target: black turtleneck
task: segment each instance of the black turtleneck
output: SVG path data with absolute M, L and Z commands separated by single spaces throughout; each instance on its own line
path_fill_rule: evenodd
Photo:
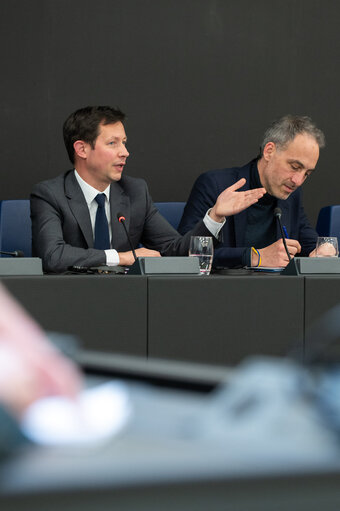
M 276 224 L 274 214 L 274 210 L 277 205 L 277 198 L 274 197 L 266 193 L 258 202 L 247 209 L 247 222 L 244 239 L 245 246 L 250 247 L 254 246 L 255 248 L 260 249 L 270 245 L 276 241 Z M 250 170 L 250 189 L 262 187 L 259 176 L 257 165 L 258 160 L 254 160 Z M 246 258 L 249 260 L 250 256 L 250 250 L 247 250 Z

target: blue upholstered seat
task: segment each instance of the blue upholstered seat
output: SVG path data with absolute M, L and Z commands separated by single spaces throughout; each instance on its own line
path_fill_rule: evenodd
M 30 200 L 20 199 L 22 200 L 4 200 L 0 201 L 0 251 L 5 251 L 12 252 L 18 250 L 24 251 L 24 257 L 31 257 L 32 251 L 30 208 Z
M 154 202 L 155 205 L 164 218 L 177 230 L 179 224 L 181 219 L 186 202 Z
M 340 205 L 330 205 L 332 206 L 323 207 L 320 211 L 318 217 L 316 229 L 320 236 L 336 236 L 340 239 Z

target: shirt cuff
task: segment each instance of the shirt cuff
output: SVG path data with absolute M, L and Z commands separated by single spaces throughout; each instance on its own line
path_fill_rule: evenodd
M 243 254 L 242 261 L 242 265 L 245 267 L 251 267 L 251 252 L 252 252 L 251 248 L 246 248 Z
M 118 252 L 114 249 L 107 249 L 109 250 L 105 250 L 106 258 L 106 264 L 109 266 L 115 266 L 119 265 L 119 257 Z
M 209 230 L 214 237 L 218 239 L 220 231 L 224 225 L 226 221 L 226 219 L 225 218 L 223 222 L 217 222 L 212 219 L 209 215 L 209 211 L 210 212 L 212 208 L 210 208 L 205 215 L 203 221 L 208 230 Z

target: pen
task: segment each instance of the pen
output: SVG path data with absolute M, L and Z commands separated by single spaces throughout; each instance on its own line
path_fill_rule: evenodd
M 283 229 L 285 237 L 288 239 L 289 239 L 289 238 L 286 227 L 283 225 Z

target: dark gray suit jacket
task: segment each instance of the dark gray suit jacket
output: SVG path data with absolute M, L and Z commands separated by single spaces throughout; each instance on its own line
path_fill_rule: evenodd
M 42 258 L 44 271 L 57 273 L 66 271 L 71 265 L 88 266 L 97 266 L 106 263 L 105 251 L 93 249 L 93 234 L 89 211 L 83 194 L 75 177 L 73 169 L 53 179 L 39 183 L 33 188 L 31 197 L 32 241 L 34 255 Z M 160 214 L 153 204 L 146 183 L 143 179 L 123 175 L 120 181 L 112 183 L 110 189 L 111 222 L 112 230 L 112 247 L 120 252 L 131 250 L 122 225 L 118 222 L 117 213 L 122 213 L 126 219 L 126 225 L 135 249 L 141 243 L 147 248 L 157 250 L 164 256 L 182 256 L 188 254 L 190 239 L 191 235 L 212 236 L 201 220 L 185 236 L 181 236 Z

